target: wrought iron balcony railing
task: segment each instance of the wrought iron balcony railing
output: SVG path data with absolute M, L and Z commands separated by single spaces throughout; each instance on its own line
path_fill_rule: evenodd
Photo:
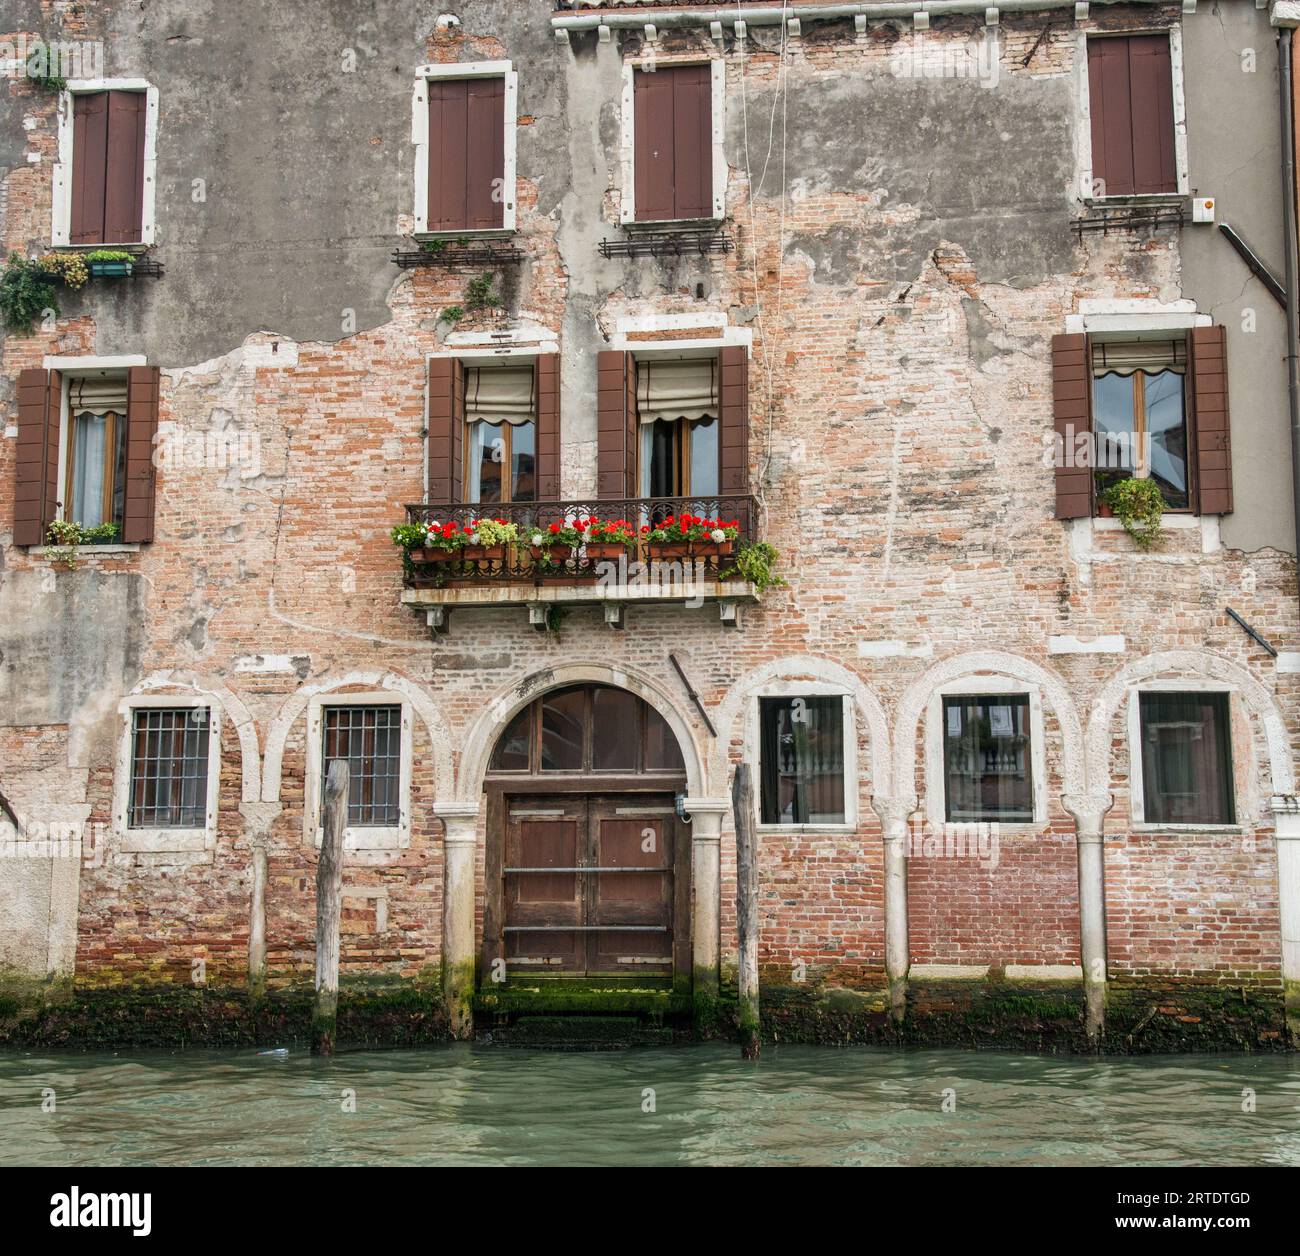
M 411 588 L 480 585 L 496 582 L 523 584 L 594 583 L 617 568 L 621 561 L 631 564 L 677 564 L 686 583 L 724 578 L 739 548 L 756 539 L 757 503 L 750 495 L 714 495 L 690 497 L 499 503 L 427 503 L 407 505 L 407 523 L 426 525 L 454 522 L 464 531 L 481 518 L 516 524 L 518 542 L 493 548 L 473 547 L 445 553 L 416 549 L 407 554 L 405 583 Z M 687 548 L 656 546 L 640 541 L 636 547 L 584 545 L 567 552 L 539 551 L 530 543 L 535 533 L 549 539 L 551 524 L 573 525 L 582 520 L 625 521 L 640 536 L 642 528 L 656 528 L 684 513 L 737 526 L 736 541 L 720 546 L 704 542 Z

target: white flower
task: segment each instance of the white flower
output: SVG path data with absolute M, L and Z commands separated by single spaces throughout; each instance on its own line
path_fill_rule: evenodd
M 539 547 L 545 544 L 545 540 L 543 536 L 540 532 L 534 532 L 530 539 L 530 543 L 532 546 Z
M 710 534 L 711 540 L 715 543 L 722 544 L 726 539 L 726 532 L 722 529 L 714 529 Z

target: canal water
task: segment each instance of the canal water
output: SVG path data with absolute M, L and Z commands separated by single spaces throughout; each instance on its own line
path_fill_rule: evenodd
M 1300 1165 L 1300 1061 L 1293 1057 L 1207 1056 L 1118 1058 L 1044 1057 L 1003 1053 L 768 1047 L 759 1062 L 742 1062 L 733 1046 L 569 1053 L 460 1045 L 419 1051 L 346 1053 L 324 1062 L 296 1049 L 279 1058 L 246 1051 L 0 1053 L 0 1165 L 445 1165 L 1111 1165 Z

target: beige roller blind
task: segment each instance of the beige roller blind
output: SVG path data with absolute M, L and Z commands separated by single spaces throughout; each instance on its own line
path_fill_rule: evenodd
M 535 391 L 534 370 L 531 364 L 526 367 L 487 367 L 471 368 L 466 372 L 465 395 L 465 421 L 517 425 L 533 421 L 535 417 Z
M 1157 340 L 1133 340 L 1109 342 L 1092 341 L 1092 364 L 1095 372 L 1130 374 L 1140 370 L 1152 373 L 1164 370 L 1184 371 L 1187 363 L 1187 348 L 1185 338 Z
M 644 425 L 661 419 L 671 421 L 683 418 L 693 420 L 705 417 L 717 418 L 719 412 L 718 365 L 716 357 L 699 359 L 658 361 L 651 359 L 637 362 L 637 398 L 639 421 Z
M 124 413 L 127 406 L 127 376 L 123 374 L 117 377 L 109 376 L 75 377 L 69 380 L 69 409 L 72 414 L 87 412 L 101 414 L 109 411 Z

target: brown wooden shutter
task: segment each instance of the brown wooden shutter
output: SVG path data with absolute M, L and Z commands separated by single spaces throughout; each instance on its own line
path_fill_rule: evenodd
M 1090 353 L 1087 336 L 1083 334 L 1061 334 L 1052 338 L 1052 367 L 1054 424 L 1057 435 L 1055 481 L 1056 499 L 1055 518 L 1062 519 L 1089 517 L 1092 513 L 1092 468 L 1090 459 L 1077 459 L 1079 434 L 1090 432 L 1091 384 Z M 1080 460 L 1084 465 L 1073 465 Z
M 1191 381 L 1191 422 L 1195 457 L 1196 511 L 1200 514 L 1227 514 L 1233 511 L 1226 338 L 1225 328 L 1221 325 L 1194 328 L 1189 335 L 1189 350 Z
M 504 126 L 505 80 L 499 77 L 462 80 L 429 80 L 429 168 L 427 229 L 433 231 L 496 229 L 504 225 L 505 200 L 515 194 L 504 186 Z
M 70 232 L 69 239 L 72 244 L 96 244 L 105 242 L 104 221 L 108 141 L 109 92 L 73 95 L 73 159 Z
M 501 228 L 504 224 L 505 189 L 504 184 L 504 105 L 505 85 L 503 77 L 468 80 L 467 145 L 467 227 L 476 230 Z
M 602 351 L 598 354 L 597 445 L 598 496 L 602 499 L 636 498 L 636 437 L 635 364 L 631 354 L 620 351 Z
M 712 88 L 709 64 L 661 68 L 652 72 L 634 71 L 634 200 L 636 221 L 708 218 L 713 217 L 712 160 Z
M 537 499 L 541 501 L 555 501 L 561 498 L 560 441 L 560 354 L 546 354 L 537 356 L 535 363 Z
M 443 358 L 430 361 L 428 380 L 428 424 L 427 447 L 428 471 L 428 499 L 430 503 L 448 504 L 460 502 L 463 498 L 464 372 L 460 360 Z
M 113 91 L 108 93 L 107 162 L 104 198 L 104 240 L 109 243 L 139 243 L 142 238 L 145 135 L 147 100 L 145 93 L 133 91 Z
M 44 544 L 49 524 L 55 519 L 58 500 L 58 469 L 61 405 L 61 377 L 57 371 L 29 368 L 20 371 L 18 378 L 18 426 L 13 544 L 23 546 Z
M 122 540 L 129 543 L 148 543 L 154 540 L 155 496 L 155 451 L 158 422 L 160 369 L 155 367 L 133 367 L 128 372 L 126 455 Z
M 745 346 L 728 346 L 720 350 L 719 398 L 720 420 L 720 492 L 724 494 L 749 494 L 749 479 L 748 435 L 749 431 L 748 388 L 749 362 Z
M 1178 191 L 1175 158 L 1170 48 L 1168 35 L 1143 35 L 1126 37 L 1092 38 L 1088 40 L 1089 88 L 1093 158 L 1093 178 L 1103 182 L 1102 195 L 1152 194 Z

